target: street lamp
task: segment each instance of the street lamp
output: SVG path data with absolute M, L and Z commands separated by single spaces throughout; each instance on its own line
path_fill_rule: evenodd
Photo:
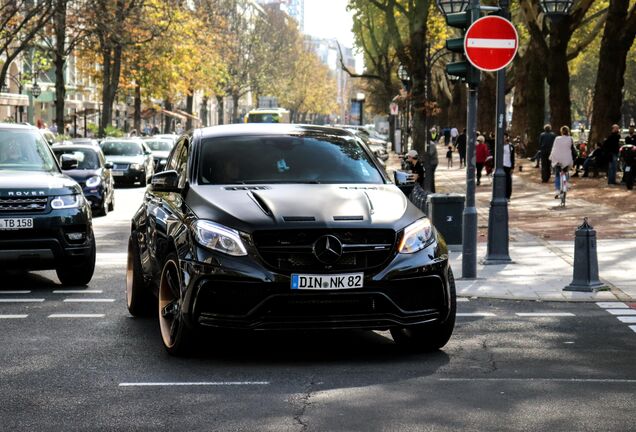
M 34 82 L 31 88 L 31 94 L 32 94 L 34 98 L 38 98 L 41 94 L 41 89 L 37 82 Z
M 404 83 L 410 81 L 410 76 L 408 72 L 408 71 L 404 65 L 400 64 L 398 68 L 397 75 L 400 80 Z
M 545 14 L 548 16 L 553 17 L 561 16 L 569 14 L 569 12 L 575 0 L 540 0 L 540 5 L 543 12 Z
M 402 150 L 407 150 L 408 145 L 408 141 L 410 117 L 410 101 L 408 97 L 408 93 L 410 90 L 411 82 L 411 78 L 406 67 L 402 64 L 400 64 L 397 71 L 397 75 L 403 86 L 405 91 L 404 108 L 402 116 L 401 137 L 401 141 L 400 145 Z
M 445 16 L 452 13 L 457 13 L 464 12 L 469 4 L 469 0 L 436 0 L 436 4 L 440 12 Z

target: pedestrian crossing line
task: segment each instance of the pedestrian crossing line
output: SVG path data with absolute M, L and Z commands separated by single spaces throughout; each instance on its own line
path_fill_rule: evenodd
M 488 312 L 476 312 L 472 313 L 457 313 L 456 316 L 459 317 L 494 317 L 497 315 L 496 314 Z
M 626 316 L 627 315 L 635 315 L 636 317 L 636 309 L 606 309 L 608 310 L 606 311 L 615 316 L 622 315 Z
M 621 308 L 628 308 L 630 307 L 626 304 L 622 302 L 596 302 L 596 304 L 600 307 L 604 309 Z
M 116 301 L 114 300 L 116 299 L 96 298 L 69 298 L 62 300 L 65 302 L 69 303 L 73 302 L 78 303 L 108 303 Z
M 516 313 L 517 316 L 522 317 L 572 317 L 576 316 L 575 314 L 567 312 L 543 312 L 539 313 Z
M 27 298 L 0 298 L 0 303 L 27 303 L 40 302 L 44 302 L 45 300 L 46 299 L 40 298 L 35 298 L 31 299 Z
M 458 302 L 469 302 L 469 299 L 464 297 L 457 297 L 456 300 Z
M 636 316 L 619 316 L 617 317 L 621 322 L 626 323 L 635 323 L 636 325 Z
M 29 316 L 25 314 L 23 315 L 0 315 L 0 319 L 23 319 L 28 317 Z
M 269 385 L 270 381 L 228 381 L 226 382 L 140 382 L 136 383 L 132 382 L 127 382 L 119 383 L 119 387 L 147 387 L 170 386 L 242 386 L 265 385 Z
M 104 290 L 53 290 L 54 295 L 55 294 L 102 294 Z
M 31 293 L 31 290 L 14 290 L 10 291 L 0 291 L 0 294 L 7 295 L 23 294 L 27 294 Z
M 630 325 L 629 328 L 635 332 L 636 332 L 636 325 Z
M 101 318 L 105 317 L 105 314 L 52 314 L 47 317 L 50 318 Z

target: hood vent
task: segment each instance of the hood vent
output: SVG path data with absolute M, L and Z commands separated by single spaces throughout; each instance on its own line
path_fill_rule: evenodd
M 260 196 L 258 194 L 248 190 L 248 194 L 254 201 L 263 212 L 268 216 L 273 216 L 273 212 L 267 204 L 265 200 Z
M 362 216 L 335 216 L 333 217 L 334 221 L 360 221 L 364 220 L 364 217 Z
M 311 216 L 283 216 L 283 220 L 286 222 L 313 222 L 316 220 L 315 217 Z
M 233 191 L 244 191 L 263 190 L 267 190 L 271 188 L 267 186 L 228 186 L 223 188 L 226 190 Z

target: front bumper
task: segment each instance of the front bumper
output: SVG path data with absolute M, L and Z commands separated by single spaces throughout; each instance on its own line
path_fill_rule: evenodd
M 127 183 L 132 183 L 141 182 L 146 180 L 146 170 L 134 170 L 130 168 L 126 170 L 112 170 L 113 178 L 116 184 Z
M 287 329 L 385 329 L 445 321 L 450 312 L 450 295 L 448 277 L 448 259 L 446 254 L 430 260 L 430 254 L 436 255 L 432 250 L 426 249 L 414 255 L 397 255 L 389 265 L 374 274 L 365 274 L 364 288 L 345 290 L 292 290 L 290 275 L 273 273 L 256 261 L 245 257 L 241 259 L 227 257 L 206 262 L 182 261 L 185 279 L 189 281 L 185 297 L 184 312 L 189 325 L 197 326 L 236 329 L 280 330 Z
M 93 231 L 88 206 L 78 209 L 68 209 L 48 211 L 47 213 L 28 215 L 13 215 L 9 217 L 26 217 L 33 218 L 33 229 L 0 231 L 0 267 L 5 269 L 28 270 L 40 270 L 53 269 L 61 265 L 80 261 L 91 256 L 92 252 Z M 83 239 L 78 240 L 72 240 L 68 237 L 70 233 L 84 233 Z

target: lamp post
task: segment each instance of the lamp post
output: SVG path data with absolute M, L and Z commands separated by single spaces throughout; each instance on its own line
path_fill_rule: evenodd
M 403 86 L 406 95 L 404 104 L 405 106 L 403 112 L 402 118 L 401 137 L 401 147 L 402 151 L 408 151 L 408 143 L 410 115 L 410 101 L 408 96 L 410 91 L 411 83 L 411 78 L 406 67 L 402 64 L 400 64 L 397 71 L 397 75 Z
M 20 70 L 16 75 L 14 75 L 7 73 L 7 78 L 13 81 L 17 85 L 18 89 L 18 94 L 22 94 L 23 87 L 22 82 L 22 74 Z M 19 105 L 19 108 L 16 108 L 15 115 L 15 119 L 16 123 L 22 122 L 23 107 Z M 9 86 L 5 82 L 0 90 L 0 91 L 4 93 L 9 93 Z
M 575 0 L 540 0 L 540 5 L 543 12 L 545 14 L 549 17 L 553 18 L 561 16 L 568 15 L 573 4 Z
M 462 252 L 462 279 L 475 279 L 477 275 L 477 215 L 475 195 L 475 148 L 478 94 L 478 80 L 468 80 L 467 119 L 466 127 L 467 131 L 466 186 L 466 199 L 463 213 Z M 479 0 L 436 0 L 439 10 L 446 16 L 452 13 L 459 13 L 468 10 L 471 15 L 471 23 L 478 14 L 480 7 Z

